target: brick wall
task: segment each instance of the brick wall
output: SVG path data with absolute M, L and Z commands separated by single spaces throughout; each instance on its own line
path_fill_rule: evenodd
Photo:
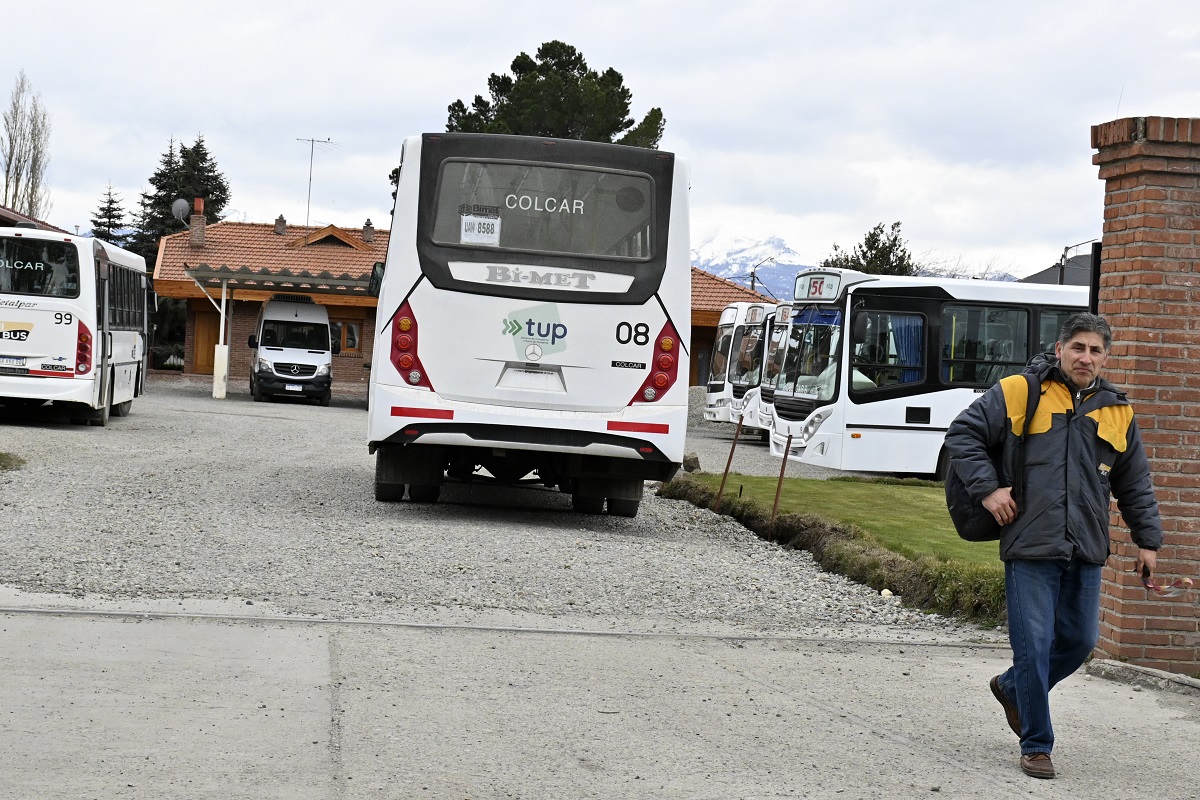
M 1115 120 L 1092 128 L 1093 160 L 1106 187 L 1099 311 L 1113 324 L 1115 344 L 1104 373 L 1126 390 L 1134 406 L 1150 460 L 1164 528 L 1164 545 L 1158 555 L 1158 578 L 1200 577 L 1200 312 L 1200 133 L 1200 119 L 1146 117 Z M 1143 665 L 1193 675 L 1200 671 L 1200 604 L 1194 591 L 1180 598 L 1154 598 L 1131 571 L 1137 552 L 1114 506 L 1112 531 L 1114 555 L 1105 569 L 1099 652 L 1107 657 L 1126 659 Z

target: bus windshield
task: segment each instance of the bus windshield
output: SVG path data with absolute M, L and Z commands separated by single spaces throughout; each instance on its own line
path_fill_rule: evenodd
M 777 385 L 777 392 L 814 399 L 819 402 L 831 401 L 836 395 L 837 358 L 841 337 L 841 311 L 836 309 L 807 307 L 795 314 L 789 332 L 782 370 Z
M 716 335 L 716 344 L 714 348 L 711 363 L 709 382 L 722 383 L 726 380 L 728 361 L 734 326 L 730 325 L 719 326 Z
M 733 339 L 730 351 L 733 360 L 730 368 L 729 379 L 731 383 L 742 386 L 754 386 L 759 384 L 763 351 L 761 339 L 763 332 L 762 325 L 756 326 L 742 325 L 738 327 Z
M 437 244 L 491 247 L 501 250 L 629 260 L 648 260 L 652 255 L 653 181 L 643 174 L 541 164 L 469 161 L 450 158 L 442 164 L 434 216 L 433 239 Z
M 75 247 L 68 243 L 11 237 L 0 237 L 0 293 L 9 293 L 71 298 L 79 297 L 79 262 Z

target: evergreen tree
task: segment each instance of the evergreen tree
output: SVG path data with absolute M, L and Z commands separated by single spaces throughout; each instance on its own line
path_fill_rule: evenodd
M 629 115 L 632 92 L 623 84 L 623 76 L 611 67 L 600 74 L 589 68 L 582 54 L 568 44 L 556 40 L 541 44 L 534 58 L 523 52 L 512 61 L 510 74 L 491 74 L 487 82 L 490 100 L 477 95 L 469 107 L 460 99 L 448 106 L 447 131 L 525 135 L 615 143 L 656 149 L 666 126 L 661 108 L 652 108 L 638 124 Z M 394 170 L 389 178 L 394 188 L 397 184 L 398 171 Z
M 126 230 L 126 214 L 121 204 L 120 197 L 114 194 L 114 187 L 109 182 L 104 197 L 100 200 L 100 205 L 90 220 L 93 236 L 121 247 L 125 247 L 128 234 Z
M 850 269 L 872 274 L 909 276 L 918 274 L 920 266 L 912 257 L 905 242 L 900 235 L 901 222 L 894 222 L 886 232 L 882 222 L 866 234 L 862 242 L 855 245 L 852 251 L 843 250 L 835 242 L 832 254 L 820 262 L 820 267 Z
M 207 149 L 202 136 L 198 136 L 192 147 L 170 140 L 168 151 L 161 156 L 159 167 L 149 179 L 153 191 L 141 193 L 136 218 L 136 229 L 129 240 L 129 248 L 146 258 L 148 267 L 152 268 L 156 260 L 159 238 L 182 231 L 184 225 L 172 215 L 171 208 L 176 199 L 185 199 L 191 207 L 195 198 L 204 198 L 204 215 L 208 223 L 217 222 L 229 199 L 229 186 Z
M 512 75 L 491 75 L 488 80 L 490 102 L 477 95 L 469 111 L 460 99 L 449 105 L 447 131 L 502 133 L 630 144 L 656 148 L 664 124 L 661 109 L 653 108 L 636 128 L 634 120 L 628 116 L 632 93 L 624 85 L 622 75 L 610 67 L 601 74 L 589 68 L 583 56 L 575 48 L 560 41 L 549 41 L 540 46 L 535 58 L 521 52 L 511 64 Z

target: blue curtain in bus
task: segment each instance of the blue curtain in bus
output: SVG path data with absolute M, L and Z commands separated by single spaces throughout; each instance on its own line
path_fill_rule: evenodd
M 792 317 L 792 324 L 840 326 L 842 312 L 838 309 L 807 306 Z
M 892 315 L 890 321 L 900 363 L 907 366 L 920 366 L 923 362 L 922 355 L 923 319 L 915 315 Z M 922 380 L 922 370 L 918 368 L 910 368 L 901 370 L 900 379 L 901 383 L 914 383 Z

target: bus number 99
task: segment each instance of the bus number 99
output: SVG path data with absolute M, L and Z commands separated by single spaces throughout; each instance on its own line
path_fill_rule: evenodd
M 68 325 L 73 322 L 73 314 L 56 312 L 54 315 L 55 324 Z

